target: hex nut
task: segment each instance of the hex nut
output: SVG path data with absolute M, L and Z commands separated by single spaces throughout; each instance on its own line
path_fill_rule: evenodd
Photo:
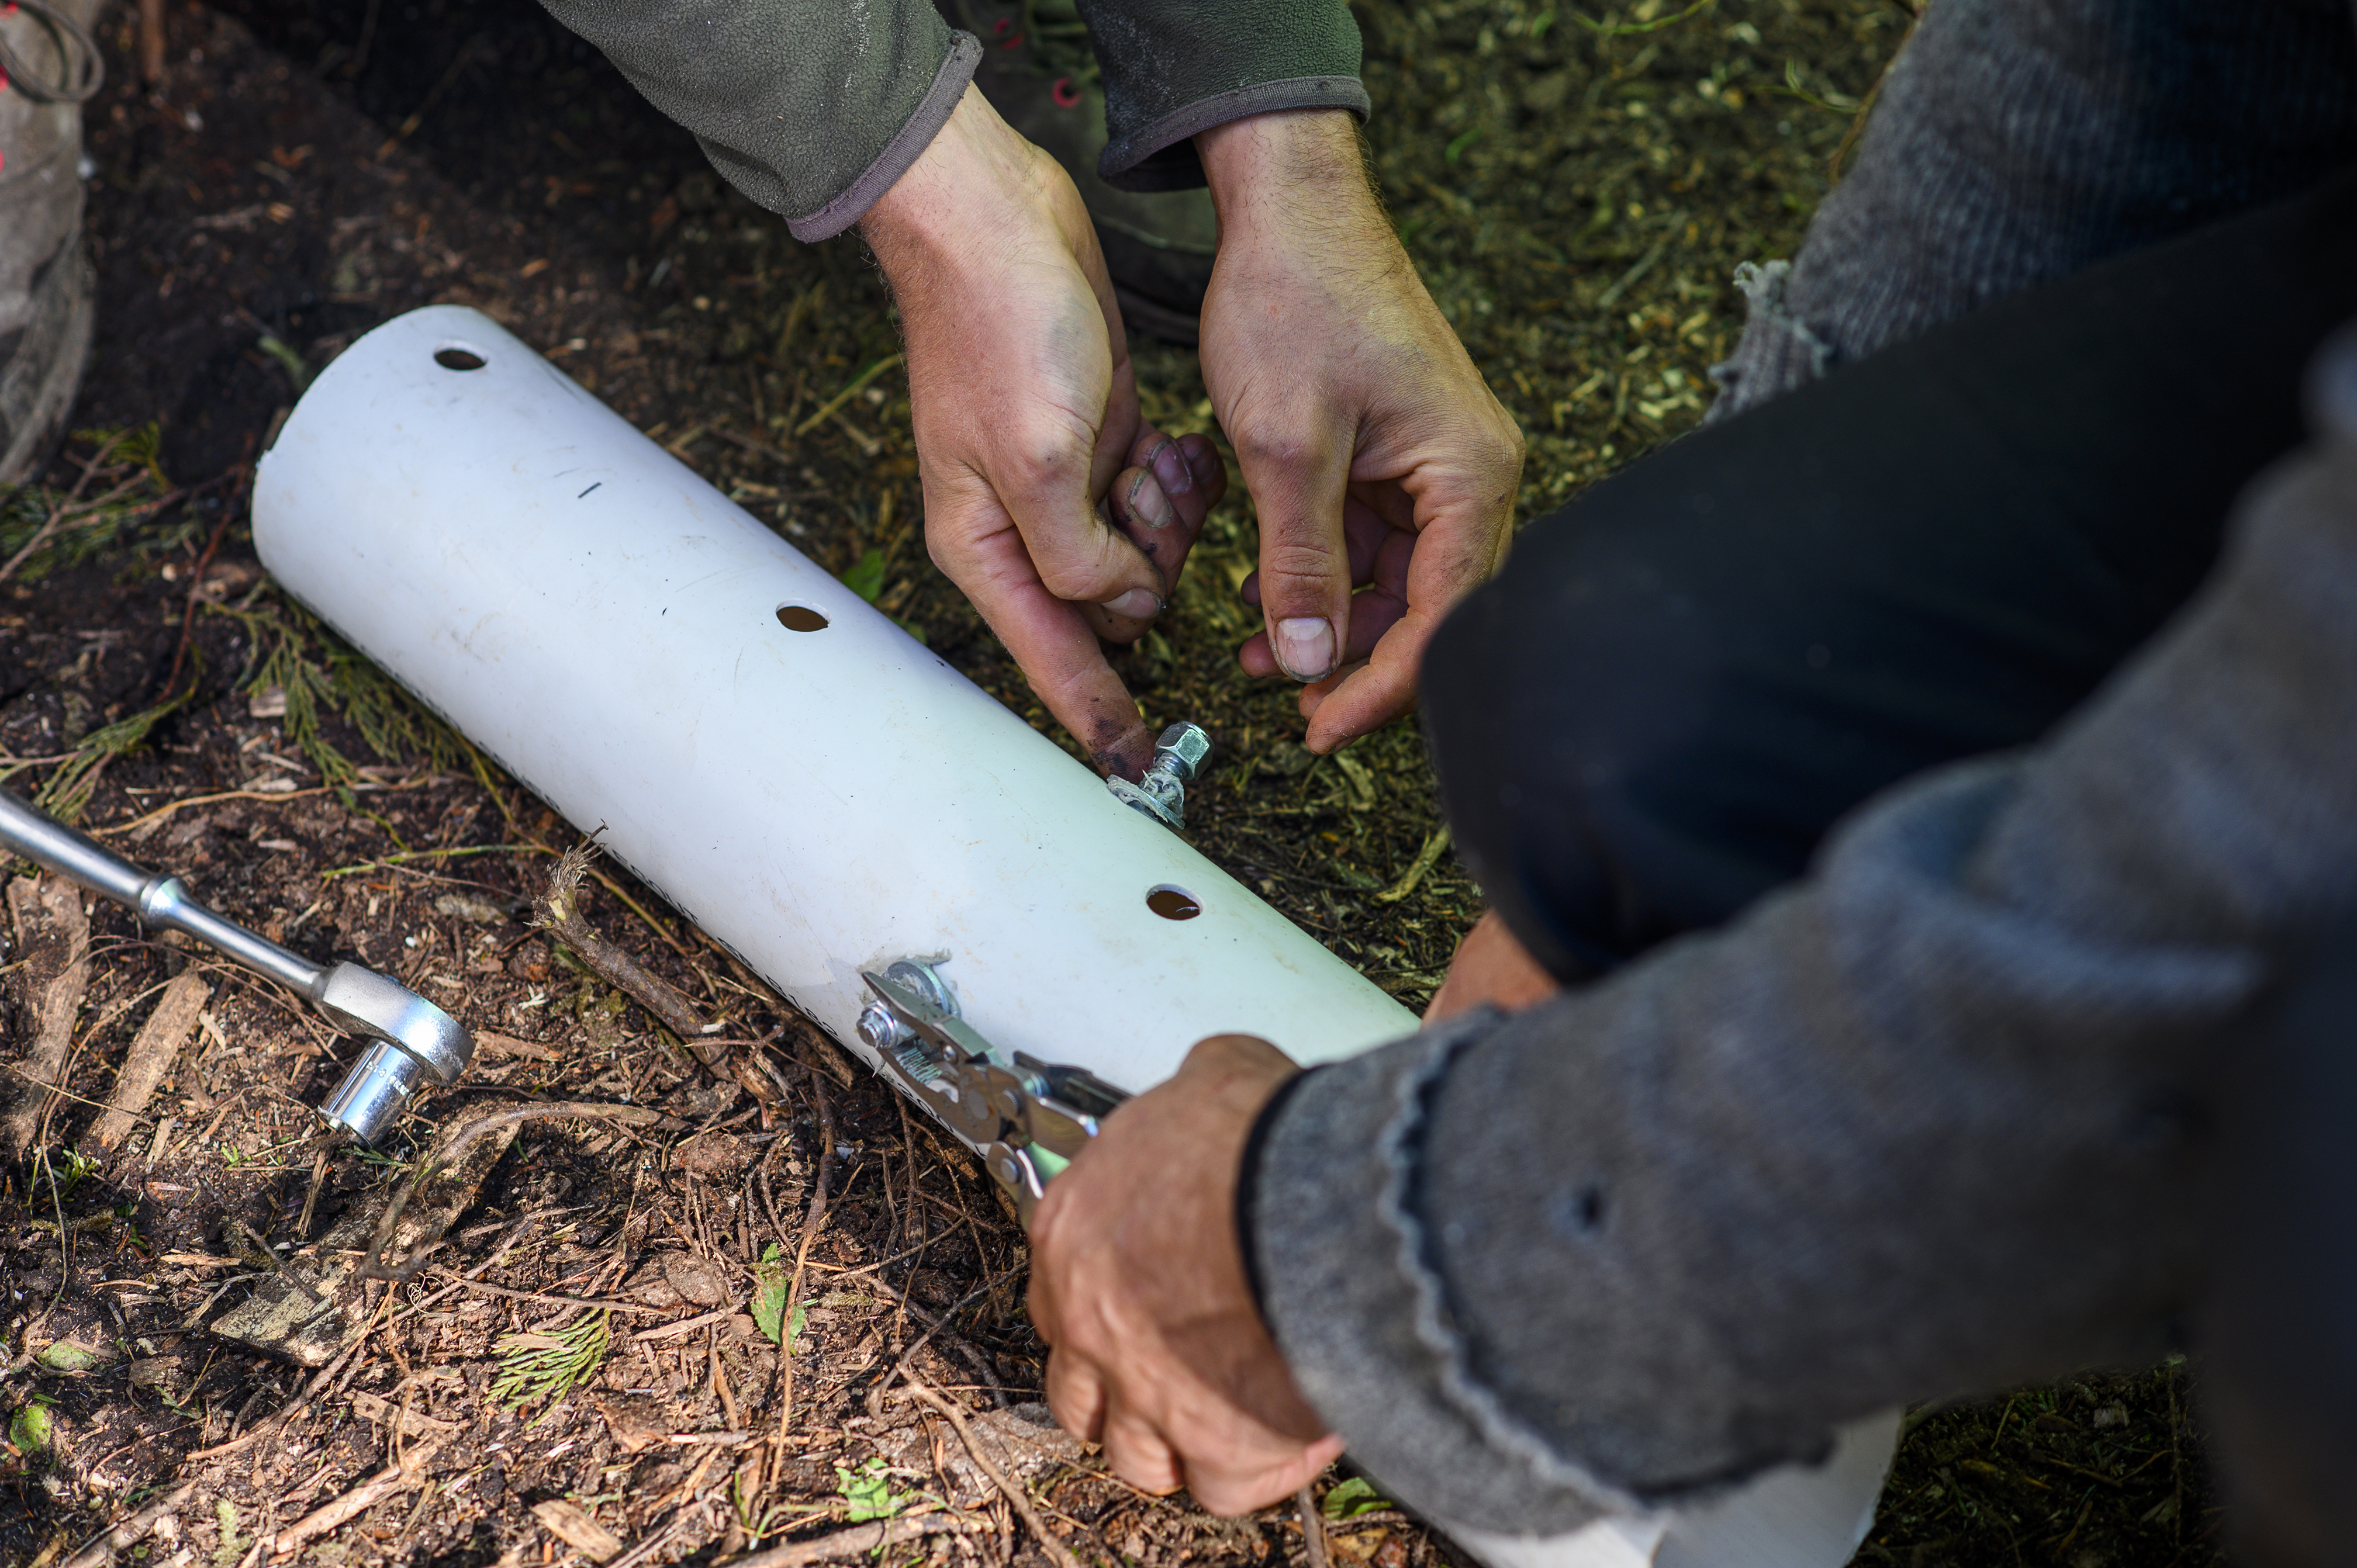
M 1182 721 L 1168 727 L 1157 740 L 1155 756 L 1157 761 L 1183 781 L 1192 781 L 1213 750 L 1212 739 L 1202 727 L 1190 722 Z

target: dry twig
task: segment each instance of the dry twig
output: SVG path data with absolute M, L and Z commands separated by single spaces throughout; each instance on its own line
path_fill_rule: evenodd
M 976 1466 L 996 1485 L 1060 1568 L 1084 1568 L 1081 1559 L 1060 1537 L 1051 1532 L 1026 1490 L 1017 1487 L 986 1452 L 969 1427 L 963 1412 L 952 1402 L 910 1373 L 905 1385 L 909 1392 L 949 1420 Z
M 830 1101 L 823 1081 L 813 1073 L 811 1083 L 813 1103 L 818 1121 L 821 1145 L 811 1207 L 805 1220 L 784 1312 L 780 1319 L 780 1403 L 777 1432 L 780 1450 L 784 1447 L 793 1408 L 793 1378 L 791 1356 L 792 1324 L 802 1296 L 809 1252 L 824 1219 L 828 1204 L 828 1187 L 834 1159 L 834 1122 Z
M 864 1556 L 886 1548 L 943 1533 L 962 1533 L 968 1528 L 967 1521 L 953 1514 L 936 1513 L 888 1519 L 843 1529 L 812 1540 L 777 1546 L 726 1561 L 721 1568 L 798 1568 L 822 1562 Z M 622 1568 L 619 1560 L 613 1568 Z
M 1297 1494 L 1296 1502 L 1303 1530 L 1308 1568 L 1329 1568 L 1330 1555 L 1322 1517 L 1314 1492 L 1314 1483 L 1305 1483 Z
M 552 869 L 543 890 L 533 902 L 531 923 L 565 943 L 596 974 L 629 995 L 681 1039 L 707 1069 L 723 1077 L 727 1052 L 707 1037 L 705 1023 L 678 990 L 643 968 L 625 951 L 598 934 L 587 921 L 580 906 L 580 887 L 598 853 L 594 835 L 565 852 Z
M 394 1464 L 347 1493 L 276 1533 L 268 1544 L 279 1556 L 290 1553 L 313 1538 L 334 1531 L 382 1500 L 425 1479 L 425 1466 L 444 1444 L 437 1441 L 411 1449 Z M 254 1545 L 258 1553 L 264 1544 L 259 1539 Z
M 188 1481 L 155 1501 L 145 1509 L 95 1536 L 70 1557 L 65 1560 L 58 1568 L 106 1568 L 117 1552 L 136 1543 L 167 1515 L 175 1511 L 194 1493 L 196 1483 Z

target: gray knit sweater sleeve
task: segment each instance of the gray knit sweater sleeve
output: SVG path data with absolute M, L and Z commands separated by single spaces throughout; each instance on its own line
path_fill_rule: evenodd
M 973 37 L 952 31 L 926 0 L 543 0 L 553 16 L 604 52 L 655 106 L 695 134 L 716 170 L 750 199 L 786 218 L 791 233 L 806 242 L 828 237 L 852 225 L 912 165 L 954 109 L 980 57 Z
M 1494 1530 L 1560 1532 L 1609 1508 L 1694 1498 L 1773 1463 L 1822 1455 L 1836 1424 L 1900 1402 L 2153 1351 L 2196 1280 L 2204 1060 L 2294 943 L 2357 897 L 2357 415 L 2245 496 L 2225 564 L 2195 604 L 2042 751 L 1932 775 L 1868 807 L 1835 839 L 1810 879 L 1722 933 L 1683 941 L 1596 987 L 1508 1019 L 1484 1013 L 1311 1075 L 1265 1128 L 1249 1210 L 1266 1316 L 1308 1397 L 1404 1501 Z
M 1341 109 L 1365 120 L 1371 102 L 1360 79 L 1361 39 L 1344 0 L 1079 0 L 1103 73 L 1109 141 L 1100 159 L 1099 175 L 1118 188 L 1146 191 L 1200 186 L 1205 180 L 1190 138 L 1199 132 L 1252 114 L 1285 110 Z

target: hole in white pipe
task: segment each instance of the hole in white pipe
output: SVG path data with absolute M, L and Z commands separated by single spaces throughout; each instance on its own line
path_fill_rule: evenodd
M 1174 886 L 1162 885 L 1150 891 L 1146 899 L 1148 908 L 1161 918 L 1172 920 L 1192 919 L 1201 912 L 1200 903 L 1189 892 Z
M 830 625 L 828 618 L 816 609 L 802 605 L 784 604 L 778 607 L 776 616 L 779 622 L 788 629 L 798 632 L 813 632 L 824 629 Z
M 488 361 L 481 354 L 463 345 L 450 344 L 438 349 L 433 356 L 436 363 L 450 371 L 468 371 L 482 369 Z

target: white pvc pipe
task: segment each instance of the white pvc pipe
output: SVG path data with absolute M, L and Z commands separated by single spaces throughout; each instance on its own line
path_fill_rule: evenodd
M 470 308 L 435 306 L 385 323 L 341 354 L 307 391 L 259 468 L 253 511 L 256 548 L 281 585 L 527 785 L 637 875 L 870 1065 L 880 1065 L 853 1026 L 867 995 L 857 972 L 909 955 L 940 955 L 967 1021 L 1000 1048 L 1082 1068 L 1135 1092 L 1165 1079 L 1197 1039 L 1231 1030 L 1264 1036 L 1305 1065 L 1351 1055 L 1414 1031 L 1415 1016 L 1167 830 L 1114 799 L 1099 779 L 497 325 Z M 1869 1514 L 1889 1444 L 1888 1423 L 1854 1433 L 1826 1468 L 1782 1471 L 1705 1509 L 1599 1526 L 1550 1541 L 1474 1537 L 1499 1568 L 1684 1563 L 1683 1540 L 1763 1568 L 1832 1568 L 1847 1558 Z M 1157 891 L 1179 890 L 1200 914 L 1166 919 L 1147 905 Z
M 580 828 L 597 828 L 616 858 L 873 1064 L 853 1025 L 867 996 L 858 972 L 905 956 L 939 953 L 968 1021 L 1000 1048 L 1082 1067 L 1133 1092 L 1168 1078 L 1193 1042 L 1222 1031 L 1258 1032 L 1305 1063 L 1348 1055 L 1414 1031 L 1414 1015 L 1169 832 L 1113 798 L 1098 778 L 480 313 L 443 306 L 413 312 L 366 335 L 320 374 L 261 464 L 253 508 L 256 548 L 280 584 Z M 1201 913 L 1174 921 L 1147 907 L 1158 888 L 1182 889 Z M 823 630 L 789 630 L 780 612 L 824 618 Z

